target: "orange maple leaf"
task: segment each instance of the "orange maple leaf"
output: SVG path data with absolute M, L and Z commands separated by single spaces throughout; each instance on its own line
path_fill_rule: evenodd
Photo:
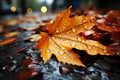
M 40 34 L 42 37 L 38 42 L 37 46 L 34 48 L 38 49 L 42 48 L 41 57 L 43 58 L 44 62 L 47 62 L 51 57 L 53 53 L 60 62 L 61 62 L 85 67 L 85 66 L 80 60 L 80 56 L 71 49 L 74 48 L 81 50 L 85 50 L 88 54 L 93 55 L 102 54 L 100 55 L 105 55 L 106 53 L 106 47 L 99 43 L 99 42 L 91 40 L 87 40 L 78 33 L 83 32 L 90 30 L 94 25 L 92 22 L 91 18 L 87 16 L 81 15 L 83 16 L 79 16 L 77 15 L 73 17 L 69 17 L 70 15 L 70 9 L 72 8 L 69 8 L 64 11 L 58 14 L 56 18 L 53 23 L 48 25 L 48 33 L 43 32 Z

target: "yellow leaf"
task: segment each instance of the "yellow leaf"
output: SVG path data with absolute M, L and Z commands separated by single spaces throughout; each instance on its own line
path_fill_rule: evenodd
M 14 32 L 12 32 L 5 34 L 5 37 L 12 37 L 17 35 L 21 33 L 16 31 Z

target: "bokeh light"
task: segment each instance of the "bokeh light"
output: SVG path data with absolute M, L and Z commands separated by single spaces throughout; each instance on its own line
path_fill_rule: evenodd
M 27 13 L 32 13 L 32 8 L 27 8 Z
M 42 6 L 41 8 L 41 12 L 44 13 L 46 13 L 48 9 L 47 8 L 46 6 Z
M 9 9 L 13 12 L 16 12 L 16 7 L 13 6 Z

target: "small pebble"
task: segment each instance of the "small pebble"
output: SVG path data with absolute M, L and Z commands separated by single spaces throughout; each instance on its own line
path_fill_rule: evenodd
M 66 74 L 72 73 L 73 71 L 73 69 L 71 67 L 67 66 L 60 66 L 59 69 L 60 73 L 65 75 Z

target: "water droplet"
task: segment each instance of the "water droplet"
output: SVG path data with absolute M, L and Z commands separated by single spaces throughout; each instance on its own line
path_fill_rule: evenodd
M 60 31 L 56 30 L 56 34 L 57 33 Z
M 64 29 L 67 27 L 63 26 L 63 30 Z
M 52 37 L 52 39 L 55 39 L 55 37 Z
M 1 68 L 4 70 L 7 68 L 5 67 Z
M 64 42 L 68 43 L 70 41 L 67 40 Z
M 18 62 L 15 60 L 11 61 L 15 64 Z
M 49 51 L 51 50 L 47 50 L 47 53 L 51 52 Z
M 65 33 L 69 34 L 71 32 L 68 31 Z
M 85 30 L 85 35 L 87 35 L 94 34 L 94 31 L 90 30 L 86 31 Z
M 77 29 L 73 28 L 72 31 L 75 32 L 76 30 Z
M 52 20 L 51 19 L 50 24 L 53 24 L 54 21 Z
M 81 42 L 85 43 L 84 39 L 83 41 L 82 39 Z
M 104 50 L 104 54 L 105 53 L 108 51 Z
M 120 55 L 119 51 L 117 54 L 118 55 Z
M 95 49 L 94 52 L 95 56 L 97 53 L 97 51 Z
M 80 41 L 81 40 L 80 37 L 77 37 L 77 40 Z
M 97 47 L 100 45 L 96 44 L 94 45 Z
M 62 35 L 59 35 L 59 37 L 62 37 Z
M 38 74 L 37 70 L 36 72 L 32 72 L 31 76 L 34 76 Z
M 82 22 L 86 23 L 88 21 L 85 20 Z
M 86 26 L 84 26 L 86 30 L 87 28 L 89 27 L 85 25 Z
M 72 47 L 76 46 L 76 43 L 71 43 L 71 45 Z
M 65 47 L 62 47 L 62 50 L 65 50 Z
M 62 50 L 61 49 L 58 53 L 62 55 L 64 54 L 64 51 Z
M 116 46 L 120 44 L 118 43 L 115 43 L 113 44 L 112 45 Z
M 61 42 L 64 40 L 60 39 Z
M 67 63 L 70 64 L 69 60 Z
M 89 51 L 91 49 L 93 48 L 90 46 L 88 46 Z

